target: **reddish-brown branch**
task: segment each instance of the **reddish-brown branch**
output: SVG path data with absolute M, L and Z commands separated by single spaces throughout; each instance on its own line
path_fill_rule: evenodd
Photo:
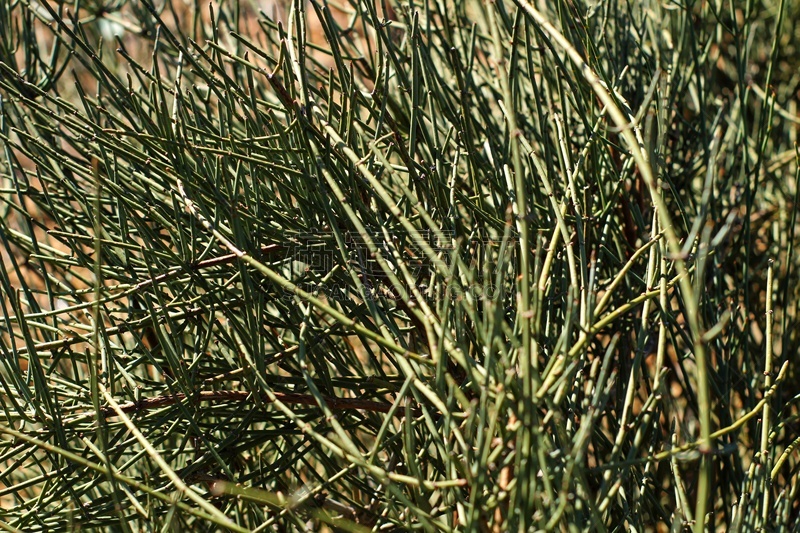
M 360 410 L 385 413 L 389 412 L 392 405 L 375 401 L 333 397 L 323 397 L 326 404 L 331 410 Z M 119 406 L 123 412 L 128 413 L 165 407 L 186 400 L 186 395 L 182 393 L 168 395 L 163 395 L 124 403 Z M 192 397 L 195 402 L 222 402 L 226 401 L 243 402 L 253 397 L 249 391 L 201 391 Z M 314 396 L 306 394 L 288 393 L 274 393 L 277 400 L 283 403 L 300 405 L 317 406 L 317 401 Z M 115 416 L 116 412 L 112 407 L 105 407 L 102 410 L 106 417 Z M 269 403 L 271 399 L 262 395 L 262 401 Z M 403 415 L 403 410 L 396 410 L 399 415 Z

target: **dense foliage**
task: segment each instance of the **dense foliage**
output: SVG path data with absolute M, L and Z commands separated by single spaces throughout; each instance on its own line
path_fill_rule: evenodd
M 797 2 L 525 0 L 297 1 L 276 6 L 236 0 L 0 0 L 0 254 L 0 508 L 2 529 L 57 532 L 96 528 L 125 531 L 300 530 L 584 531 L 789 530 L 800 527 L 798 488 L 798 255 L 795 249 L 798 188 L 798 31 L 790 23 L 800 11 Z

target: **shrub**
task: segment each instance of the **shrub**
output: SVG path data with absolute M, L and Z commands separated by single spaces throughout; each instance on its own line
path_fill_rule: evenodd
M 797 203 L 796 33 L 781 32 L 799 4 L 739 8 L 735 2 L 508 1 L 294 2 L 267 15 L 246 2 L 194 3 L 177 0 L 0 1 L 0 135 L 2 139 L 2 389 L 0 525 L 9 530 L 46 531 L 99 528 L 118 530 L 527 530 L 785 530 L 798 527 L 797 441 L 798 258 L 794 249 Z

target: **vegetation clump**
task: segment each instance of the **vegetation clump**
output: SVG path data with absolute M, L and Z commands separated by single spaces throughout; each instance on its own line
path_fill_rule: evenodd
M 795 249 L 798 202 L 798 31 L 789 24 L 800 12 L 797 0 L 764 3 L 644 1 L 299 0 L 269 7 L 244 0 L 7 0 L 0 3 L 0 305 L 0 528 L 11 531 L 119 530 L 564 531 L 790 531 L 800 527 L 798 433 L 798 255 Z

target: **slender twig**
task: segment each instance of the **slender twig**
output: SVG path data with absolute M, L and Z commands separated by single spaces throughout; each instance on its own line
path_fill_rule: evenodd
M 135 413 L 169 406 L 186 400 L 188 395 L 182 393 L 151 397 L 119 404 L 119 410 L 125 413 Z M 384 413 L 388 413 L 393 405 L 373 401 L 325 396 L 324 401 L 329 408 L 336 411 L 359 410 Z M 253 393 L 246 391 L 237 391 L 219 390 L 217 391 L 200 391 L 188 397 L 193 402 L 239 402 L 254 401 Z M 275 392 L 275 397 L 282 402 L 288 404 L 306 405 L 315 407 L 319 405 L 314 396 L 306 394 Z M 102 412 L 107 416 L 115 416 L 116 410 L 108 407 L 103 407 Z M 268 403 L 274 400 L 264 396 L 260 400 Z M 397 411 L 395 416 L 404 416 L 404 411 Z

